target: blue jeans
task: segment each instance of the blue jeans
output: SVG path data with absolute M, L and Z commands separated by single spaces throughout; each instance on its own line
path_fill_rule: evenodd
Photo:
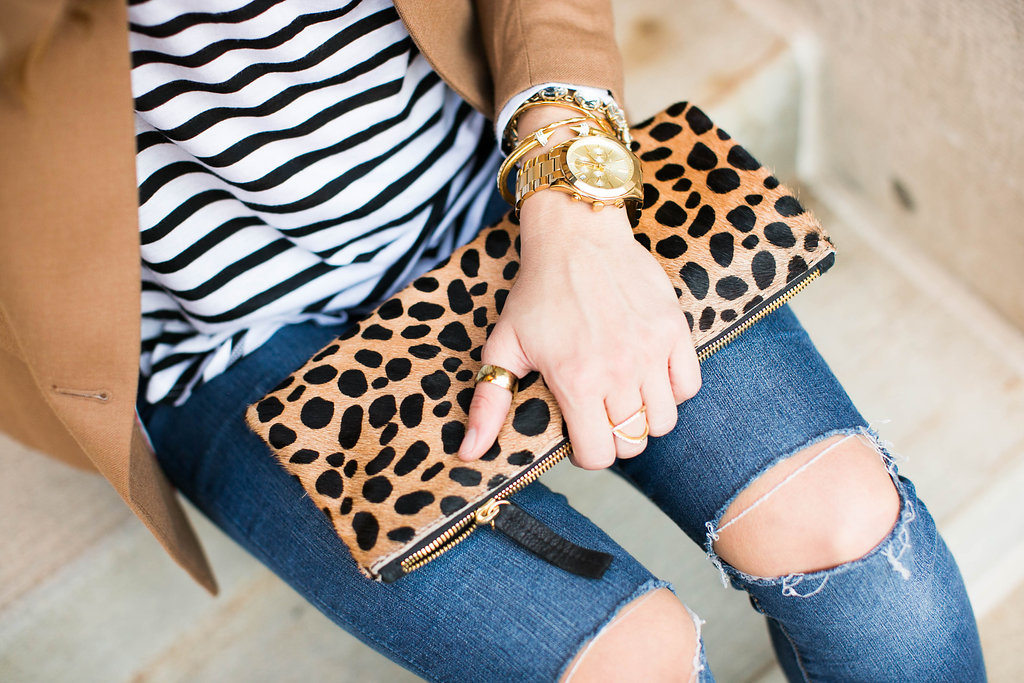
M 734 587 L 748 592 L 753 608 L 764 615 L 782 668 L 792 681 L 983 681 L 985 674 L 975 620 L 957 567 L 926 508 L 850 400 L 788 306 L 783 306 L 702 364 L 703 387 L 695 397 L 679 406 L 677 427 L 669 434 L 651 439 L 644 453 L 611 468 L 651 498 L 694 542 L 702 546 Z M 365 578 L 323 514 L 243 422 L 243 411 L 345 329 L 306 323 L 284 327 L 270 341 L 200 388 L 181 406 L 139 404 L 140 413 L 168 479 L 211 520 L 342 628 L 404 667 L 430 681 L 557 681 L 582 645 L 608 624 L 622 607 L 644 593 L 671 584 L 658 578 L 540 479 L 511 497 L 518 505 L 578 544 L 610 553 L 615 557 L 602 579 L 586 579 L 554 567 L 498 534 L 481 531 L 422 568 L 388 586 Z M 894 529 L 863 558 L 822 571 L 771 578 L 747 576 L 716 556 L 712 544 L 727 506 L 749 483 L 782 459 L 834 434 L 861 434 L 875 443 L 898 490 L 902 509 Z M 713 680 L 700 647 L 700 681 Z

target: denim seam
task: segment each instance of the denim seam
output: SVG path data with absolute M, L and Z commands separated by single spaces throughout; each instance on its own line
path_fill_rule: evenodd
M 554 680 L 560 681 L 573 659 L 591 643 L 612 623 L 622 610 L 626 606 L 634 600 L 659 588 L 666 587 L 679 597 L 675 588 L 670 582 L 654 577 L 647 579 L 631 593 L 620 601 L 606 616 L 603 622 L 582 638 L 577 646 L 573 650 L 559 669 Z
M 771 617 L 767 617 L 773 619 L 778 627 L 789 643 L 793 651 L 796 662 L 805 683 L 811 683 L 810 677 L 805 667 L 798 647 L 786 628 L 780 621 Z
M 769 587 L 778 585 L 790 588 L 804 581 L 820 580 L 823 584 L 832 576 L 850 571 L 884 553 L 898 538 L 905 528 L 916 516 L 913 505 L 908 499 L 905 485 L 899 475 L 895 464 L 897 459 L 890 451 L 887 444 L 870 426 L 858 426 L 851 428 L 842 428 L 826 432 L 814 438 L 788 455 L 783 456 L 763 469 L 752 481 L 778 463 L 808 447 L 837 434 L 863 434 L 870 438 L 883 461 L 899 496 L 900 512 L 896 522 L 890 533 L 866 554 L 854 560 L 829 568 L 807 573 L 795 572 L 785 576 L 773 577 L 763 577 L 747 574 L 728 564 L 714 551 L 713 544 L 715 538 L 714 527 L 740 492 L 730 498 L 716 514 L 714 521 L 707 523 L 708 531 L 705 544 L 706 555 L 718 570 L 724 586 L 728 587 L 728 577 L 752 585 Z M 808 597 L 822 589 L 822 584 L 813 593 L 801 596 L 793 592 L 794 597 Z M 890 562 L 895 572 L 900 571 Z

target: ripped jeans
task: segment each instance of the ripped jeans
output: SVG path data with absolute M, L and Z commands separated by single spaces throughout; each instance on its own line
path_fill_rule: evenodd
M 957 566 L 910 482 L 900 477 L 890 456 L 852 404 L 788 306 L 783 306 L 703 363 L 701 392 L 680 406 L 677 427 L 669 434 L 651 439 L 645 452 L 612 468 L 654 501 L 692 541 L 704 548 L 731 586 L 748 592 L 753 608 L 764 615 L 783 670 L 791 681 L 981 681 L 986 677 L 974 618 Z M 389 586 L 364 578 L 324 515 L 243 422 L 243 410 L 345 328 L 305 324 L 285 326 L 270 341 L 200 388 L 181 407 L 139 404 L 140 414 L 170 481 L 217 525 L 343 629 L 402 666 L 430 681 L 556 681 L 569 672 L 572 659 L 634 599 L 669 583 L 658 578 L 541 479 L 512 496 L 517 504 L 574 542 L 615 556 L 602 579 L 582 578 L 554 567 L 497 533 L 477 533 L 432 562 Z M 840 433 L 870 439 L 887 466 L 899 494 L 900 512 L 894 529 L 864 557 L 826 570 L 771 578 L 749 577 L 715 555 L 714 539 L 728 527 L 720 521 L 735 496 L 775 464 L 821 440 Z M 713 681 L 700 641 L 692 649 L 699 681 Z

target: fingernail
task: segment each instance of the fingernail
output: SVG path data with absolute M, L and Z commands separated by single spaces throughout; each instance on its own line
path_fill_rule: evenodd
M 459 457 L 464 460 L 468 459 L 467 454 L 472 451 L 475 445 L 477 431 L 475 427 L 468 430 L 465 434 L 458 453 Z

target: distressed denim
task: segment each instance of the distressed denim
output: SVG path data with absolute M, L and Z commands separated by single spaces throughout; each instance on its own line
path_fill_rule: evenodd
M 783 306 L 702 364 L 702 390 L 679 407 L 677 427 L 669 434 L 651 439 L 643 455 L 618 462 L 611 468 L 655 502 L 691 540 L 703 548 L 729 584 L 748 593 L 753 608 L 764 615 L 783 670 L 792 681 L 982 681 L 986 677 L 974 618 L 958 569 L 912 484 L 898 475 L 893 458 L 858 412 L 788 306 Z M 633 600 L 659 587 L 676 588 L 656 576 L 540 479 L 512 496 L 516 503 L 575 543 L 613 554 L 613 561 L 602 579 L 585 579 L 553 567 L 500 534 L 480 531 L 432 562 L 389 586 L 365 578 L 323 514 L 243 422 L 244 410 L 346 328 L 308 323 L 284 327 L 270 341 L 200 388 L 180 407 L 139 403 L 140 414 L 170 481 L 205 515 L 343 629 L 402 666 L 431 681 L 555 681 L 566 672 L 572 659 Z M 899 520 L 889 535 L 863 558 L 824 571 L 773 578 L 744 575 L 715 555 L 713 543 L 726 508 L 748 484 L 784 458 L 834 434 L 854 434 L 875 444 L 897 487 L 901 504 Z M 713 681 L 702 646 L 683 643 L 694 655 L 699 681 Z

